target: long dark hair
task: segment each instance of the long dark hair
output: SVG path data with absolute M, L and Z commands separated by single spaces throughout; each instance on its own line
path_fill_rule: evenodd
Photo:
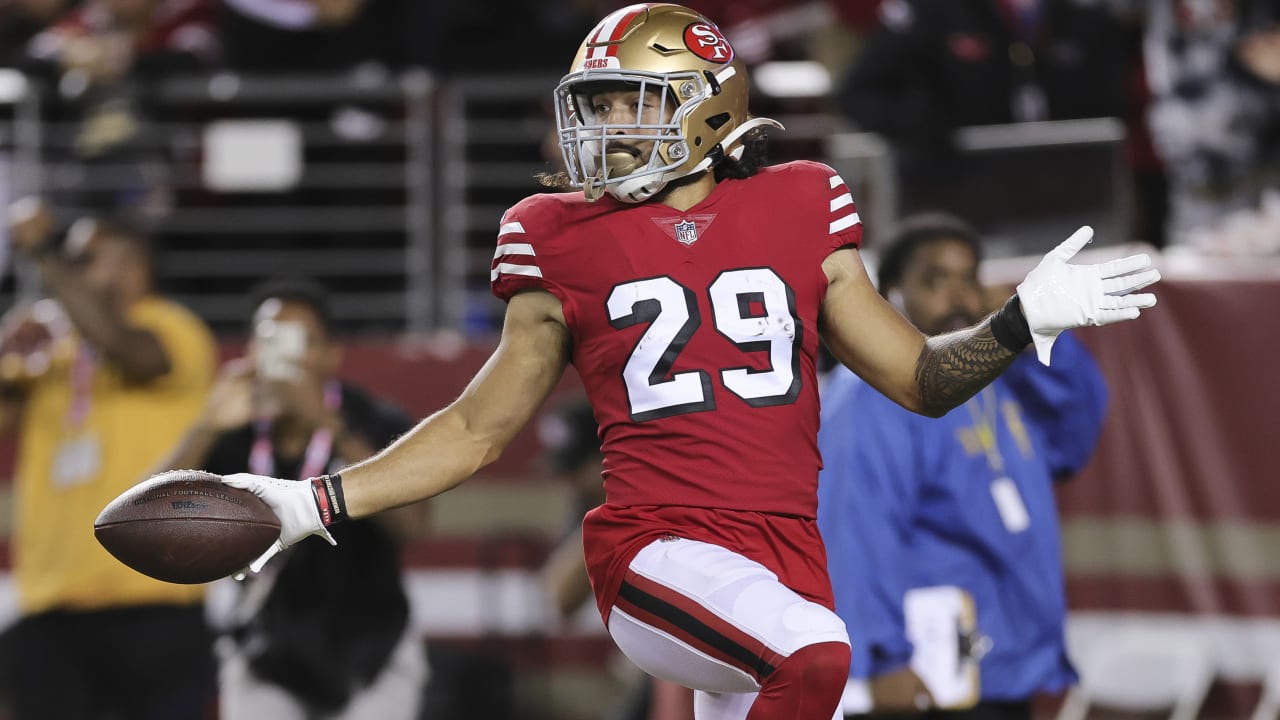
M 767 165 L 768 144 L 769 138 L 767 130 L 762 127 L 756 127 L 746 132 L 742 137 L 743 152 L 740 158 L 725 157 L 712 165 L 718 182 L 727 179 L 745 179 L 758 173 L 760 169 Z

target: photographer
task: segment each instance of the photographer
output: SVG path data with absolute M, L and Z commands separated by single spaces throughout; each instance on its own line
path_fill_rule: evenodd
M 204 622 L 202 586 L 164 583 L 133 571 L 108 554 L 93 536 L 93 520 L 103 506 L 139 480 L 199 413 L 216 366 L 214 337 L 198 316 L 155 291 L 153 247 L 146 233 L 124 216 L 81 217 L 61 236 L 51 208 L 38 198 L 24 198 L 9 208 L 9 234 L 17 255 L 37 269 L 45 299 L 11 308 L 0 321 L 0 431 L 18 432 L 12 559 L 20 618 L 6 633 L 10 712 L 14 720 L 72 720 L 107 717 L 194 720 L 202 717 L 213 687 L 212 640 Z
M 400 574 L 398 540 L 413 519 L 403 514 L 346 524 L 337 548 L 320 541 L 299 544 L 277 568 L 252 578 L 240 588 L 231 635 L 220 642 L 220 708 L 226 720 L 272 717 L 279 719 L 380 717 L 390 720 L 415 719 L 426 671 L 424 648 L 408 626 L 409 609 Z M 248 355 L 226 363 L 207 401 L 203 415 L 164 462 L 162 469 L 200 467 L 223 474 L 247 471 L 301 479 L 332 472 L 366 457 L 407 430 L 411 422 L 401 413 L 336 377 L 342 353 L 330 334 L 330 315 L 323 291 L 308 282 L 271 282 L 256 294 Z M 422 506 L 411 506 L 404 512 L 417 513 Z

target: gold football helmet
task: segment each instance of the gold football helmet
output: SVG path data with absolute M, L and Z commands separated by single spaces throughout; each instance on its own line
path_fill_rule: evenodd
M 782 126 L 766 118 L 747 119 L 748 79 L 744 64 L 736 58 L 732 47 L 714 24 L 696 11 L 674 4 L 647 3 L 628 6 L 607 16 L 590 32 L 577 53 L 570 71 L 558 84 L 554 97 L 560 144 L 571 186 L 582 189 L 590 201 L 607 192 L 623 202 L 643 202 L 674 180 L 707 170 L 725 157 L 741 157 L 741 138 L 748 130 L 761 125 Z M 633 124 L 611 124 L 592 107 L 591 94 L 619 87 L 639 92 Z M 646 99 L 656 98 L 657 113 L 644 113 Z M 637 156 L 636 146 L 649 148 Z

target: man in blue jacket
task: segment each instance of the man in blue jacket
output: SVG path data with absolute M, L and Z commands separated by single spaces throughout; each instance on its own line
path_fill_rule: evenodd
M 903 710 L 969 719 L 1030 720 L 1033 694 L 1059 691 L 1077 679 L 1065 652 L 1063 573 L 1053 483 L 1081 469 L 1098 440 L 1108 393 L 1096 366 L 1079 342 L 1064 333 L 1053 349 L 1051 368 L 1028 352 L 981 394 L 937 420 L 909 413 L 845 370 L 834 370 L 824 391 L 820 445 L 826 466 L 820 477 L 818 524 L 826 541 L 837 610 L 848 627 L 853 646 L 850 681 L 842 705 L 845 715 Z M 982 249 L 976 232 L 957 218 L 935 214 L 909 218 L 881 258 L 878 288 L 915 325 L 930 335 L 970 325 L 984 316 L 983 290 L 976 277 Z

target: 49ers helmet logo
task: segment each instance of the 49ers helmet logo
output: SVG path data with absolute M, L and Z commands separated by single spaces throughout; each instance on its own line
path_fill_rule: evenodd
M 731 62 L 734 56 L 733 49 L 725 38 L 716 27 L 708 23 L 699 22 L 690 24 L 685 30 L 683 39 L 688 49 L 696 55 L 707 61 L 722 64 Z

